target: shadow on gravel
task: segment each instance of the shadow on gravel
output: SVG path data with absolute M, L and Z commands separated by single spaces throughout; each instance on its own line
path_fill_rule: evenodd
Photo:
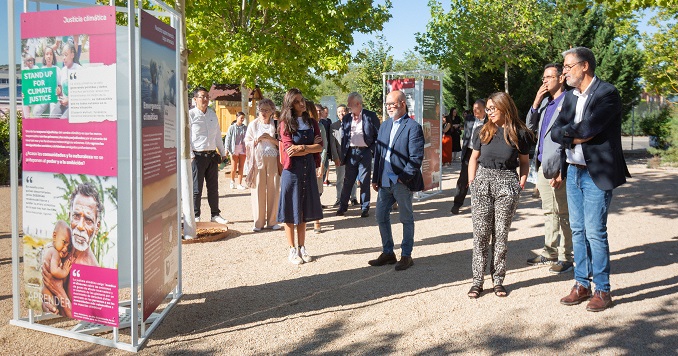
M 549 325 L 540 325 L 544 337 L 540 339 L 537 346 L 533 338 L 524 338 L 519 336 L 525 334 L 526 328 L 534 326 L 515 327 L 499 330 L 481 330 L 475 338 L 479 343 L 459 344 L 454 339 L 443 345 L 433 346 L 419 355 L 459 353 L 477 354 L 481 352 L 485 354 L 504 354 L 508 353 L 529 354 L 537 347 L 543 352 L 555 354 L 562 354 L 564 350 L 568 350 L 574 339 L 581 343 L 581 339 L 591 340 L 587 343 L 588 347 L 584 351 L 588 354 L 641 354 L 674 355 L 678 346 L 678 339 L 673 332 L 678 329 L 678 320 L 672 312 L 676 310 L 677 300 L 669 300 L 660 308 L 640 314 L 631 322 L 597 326 L 584 326 L 572 329 L 572 332 L 561 333 L 562 326 L 553 324 Z
M 184 294 L 181 303 L 172 310 L 172 314 L 154 334 L 154 339 L 166 339 L 183 333 L 182 342 L 190 341 L 193 334 L 196 339 L 202 338 L 206 332 L 213 334 L 232 332 L 234 327 L 239 330 L 282 322 L 286 320 L 310 317 L 345 310 L 355 310 L 390 301 L 445 288 L 462 283 L 470 283 L 472 250 L 463 250 L 439 255 L 414 258 L 414 266 L 406 271 L 396 272 L 391 265 L 380 267 L 369 267 L 365 259 L 364 267 L 250 286 L 245 286 L 197 294 Z M 527 251 L 539 244 L 540 236 L 509 241 L 509 251 Z M 508 268 L 525 268 L 523 256 L 514 256 L 509 252 Z M 381 348 L 394 344 L 385 337 L 383 345 L 371 345 L 377 353 L 395 351 Z M 420 243 L 434 243 L 448 236 L 439 236 L 424 240 Z M 511 277 L 507 275 L 507 288 L 513 289 Z M 299 349 L 300 353 L 313 350 L 314 345 L 307 345 L 310 349 Z M 553 277 L 547 276 L 540 283 L 554 281 Z M 374 249 L 374 257 L 378 256 L 378 249 Z M 213 317 L 216 309 L 219 317 Z
M 635 209 L 640 207 L 644 212 L 663 217 L 674 219 L 678 218 L 678 175 L 674 174 L 668 174 L 664 171 L 660 170 L 649 170 L 642 173 L 635 173 L 631 179 L 625 184 L 615 189 L 610 207 L 611 214 L 623 214 L 624 209 Z

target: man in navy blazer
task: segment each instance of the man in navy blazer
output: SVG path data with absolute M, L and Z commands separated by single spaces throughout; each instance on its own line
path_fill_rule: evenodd
M 587 311 L 602 311 L 613 305 L 610 293 L 610 259 L 607 228 L 607 217 L 614 188 L 626 182 L 626 176 L 630 177 L 623 154 L 621 143 L 621 97 L 613 85 L 599 79 L 595 74 L 596 61 L 592 51 L 584 47 L 576 47 L 564 52 L 563 71 L 567 84 L 575 88 L 565 94 L 562 109 L 551 130 L 551 139 L 560 144 L 565 154 L 561 175 L 567 176 L 566 187 L 575 263 L 574 276 L 576 282 L 569 295 L 559 301 L 565 305 L 576 305 L 590 298 Z M 595 292 L 591 294 L 591 281 L 595 286 Z
M 405 270 L 414 264 L 411 256 L 414 240 L 414 222 L 412 200 L 414 191 L 421 191 L 424 187 L 421 169 L 424 153 L 424 137 L 422 127 L 407 115 L 406 102 L 406 97 L 402 91 L 394 91 L 388 94 L 385 104 L 389 117 L 380 128 L 375 149 L 374 174 L 372 181 L 373 190 L 378 191 L 376 220 L 378 224 L 382 242 L 382 252 L 378 258 L 367 262 L 373 266 L 380 266 L 396 263 L 395 270 Z M 401 259 L 397 262 L 394 250 L 394 245 L 391 228 L 390 215 L 394 202 L 398 203 L 399 218 L 403 226 L 403 237 L 401 245 Z
M 345 166 L 345 174 L 339 208 L 336 215 L 343 216 L 348 208 L 349 198 L 353 184 L 358 180 L 360 184 L 361 211 L 361 217 L 369 217 L 370 193 L 369 185 L 371 180 L 372 159 L 380 125 L 379 120 L 375 112 L 363 109 L 363 100 L 361 95 L 355 91 L 348 95 L 347 105 L 350 112 L 342 118 L 342 122 L 341 161 Z

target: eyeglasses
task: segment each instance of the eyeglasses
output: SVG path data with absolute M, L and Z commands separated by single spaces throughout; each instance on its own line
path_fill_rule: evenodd
M 209 96 L 206 96 L 200 95 L 195 97 L 198 99 L 202 99 L 209 100 Z
M 545 81 L 550 80 L 558 77 L 554 75 L 549 75 L 551 76 L 546 76 L 542 77 L 542 81 Z
M 581 63 L 585 61 L 582 61 L 584 60 L 577 62 L 573 64 L 567 65 L 563 65 L 563 71 L 570 71 L 572 68 Z
M 487 114 L 491 114 L 498 110 L 496 107 L 492 106 L 492 107 L 485 108 L 485 110 L 484 110 Z
M 397 107 L 400 102 L 400 101 L 396 102 L 388 102 L 384 103 L 384 105 L 386 108 L 393 107 Z

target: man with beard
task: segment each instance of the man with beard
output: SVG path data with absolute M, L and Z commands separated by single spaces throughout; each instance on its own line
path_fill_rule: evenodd
M 70 197 L 69 204 L 70 208 L 69 219 L 71 231 L 71 242 L 73 246 L 73 265 L 78 264 L 96 266 L 98 263 L 90 247 L 91 240 L 96 236 L 100 226 L 103 209 L 103 205 L 96 187 L 89 183 L 81 183 L 75 188 Z M 53 278 L 48 271 L 48 267 L 43 264 L 42 271 L 44 285 L 53 293 L 55 297 L 62 301 L 61 310 L 60 314 L 68 317 L 72 317 L 70 295 L 67 293 L 68 289 L 69 278 L 65 281 Z

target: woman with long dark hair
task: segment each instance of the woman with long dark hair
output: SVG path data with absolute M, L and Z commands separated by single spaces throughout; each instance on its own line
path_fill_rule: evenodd
M 307 253 L 305 246 L 306 222 L 319 220 L 323 218 L 322 210 L 316 177 L 316 167 L 320 167 L 320 153 L 323 149 L 321 134 L 318 123 L 311 118 L 306 109 L 306 103 L 301 91 L 293 87 L 285 95 L 279 124 L 280 142 L 280 157 L 283 167 L 281 179 L 281 188 L 278 212 L 278 222 L 284 223 L 285 231 L 289 247 L 288 259 L 291 263 L 296 264 L 312 261 L 312 257 Z M 298 243 L 295 248 L 295 224 Z
M 490 244 L 494 236 L 494 252 L 490 268 L 493 282 L 493 292 L 500 297 L 505 297 L 508 293 L 503 285 L 506 269 L 506 260 L 508 233 L 516 210 L 520 193 L 524 187 L 529 169 L 529 150 L 533 140 L 531 132 L 519 118 L 516 106 L 510 96 L 502 91 L 489 96 L 485 110 L 489 118 L 473 139 L 473 149 L 468 168 L 468 175 L 470 184 L 473 228 L 473 257 L 472 262 L 473 284 L 468 293 L 469 297 L 474 299 L 479 297 L 483 290 L 484 274 Z M 519 176 L 515 171 L 519 167 Z

